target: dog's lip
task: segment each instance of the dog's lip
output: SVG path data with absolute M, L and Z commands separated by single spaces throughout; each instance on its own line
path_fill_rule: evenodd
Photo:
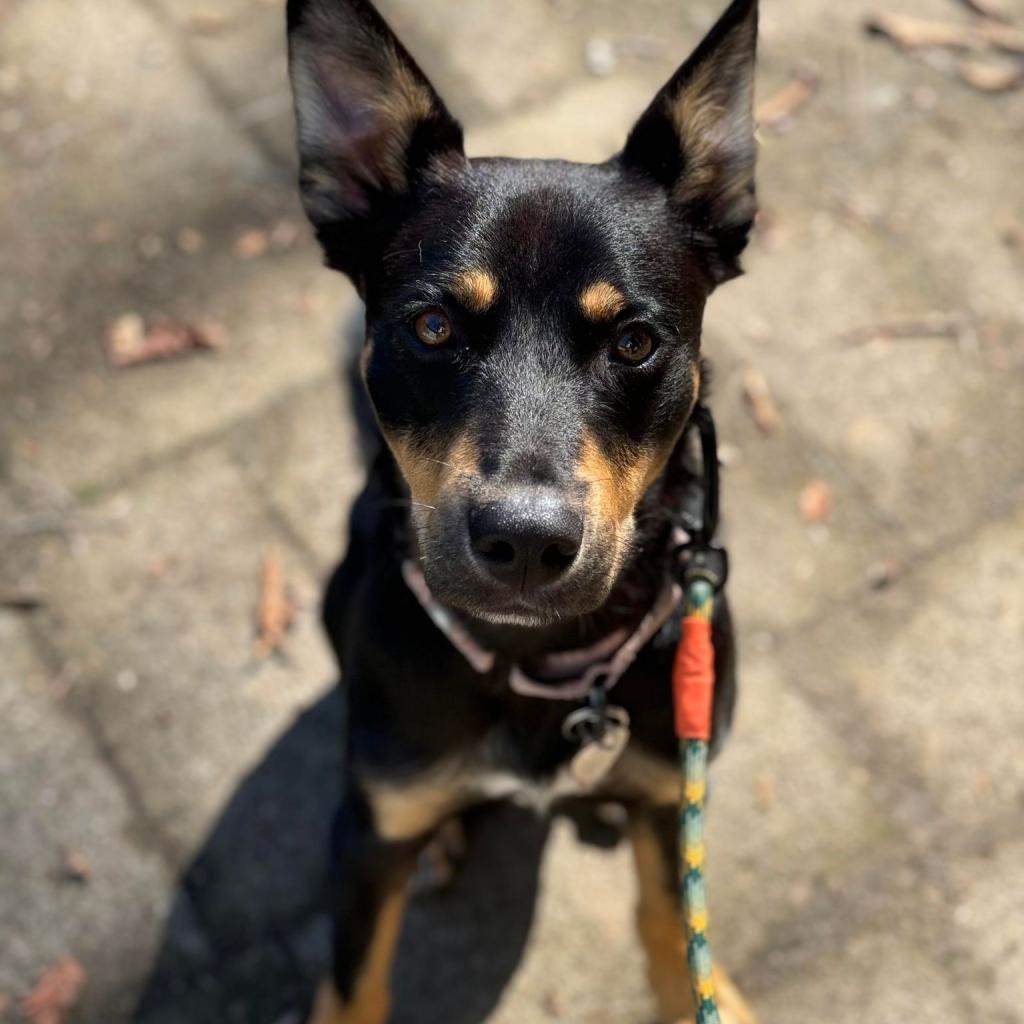
M 583 614 L 587 609 L 580 608 L 578 613 L 572 609 L 573 587 L 570 583 L 541 588 L 528 594 L 496 588 L 466 596 L 467 599 L 453 602 L 459 609 L 468 615 L 497 623 L 527 626 L 547 625 L 566 614 Z

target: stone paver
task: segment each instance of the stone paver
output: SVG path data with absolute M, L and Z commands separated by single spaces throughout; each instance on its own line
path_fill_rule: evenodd
M 995 1007 L 1016 1024 L 1024 1019 L 1024 943 L 1020 937 L 1019 923 L 1024 913 L 1024 842 L 1017 841 L 971 859 L 965 859 L 955 867 L 953 874 L 958 891 L 958 903 L 951 917 L 950 940 L 954 956 L 981 969 L 977 982 L 989 1007 Z
M 351 288 L 322 269 L 297 207 L 280 0 L 111 0 L 101 6 L 45 0 L 0 2 L 0 586 L 36 584 L 47 598 L 41 612 L 0 615 L 0 1016 L 58 956 L 78 956 L 91 979 L 69 1024 L 297 1024 L 328 955 L 322 888 L 342 719 L 317 623 L 318 586 L 340 550 L 347 503 L 361 476 L 336 365 L 337 327 L 357 313 Z M 828 5 L 796 0 L 764 8 L 759 82 L 766 96 L 808 63 L 821 75 L 818 92 L 785 132 L 762 132 L 760 190 L 765 215 L 748 254 L 748 274 L 711 301 L 705 336 L 722 439 L 728 444 L 725 518 L 735 566 L 731 592 L 741 631 L 743 697 L 734 738 L 715 770 L 709 861 L 715 946 L 769 1024 L 968 1019 L 1022 1024 L 1021 728 L 1024 447 L 1022 252 L 1011 227 L 1022 222 L 1024 91 L 984 97 L 955 82 L 940 60 L 913 58 L 860 31 L 870 0 Z M 472 857 L 449 891 L 413 899 L 396 969 L 397 1020 L 427 1023 L 649 1022 L 652 1010 L 630 917 L 634 891 L 627 848 L 582 846 L 565 818 L 548 827 L 519 809 L 492 809 L 470 821 Z M 717 12 L 717 2 L 526 0 L 518 4 L 380 1 L 466 128 L 470 152 L 601 160 L 619 147 L 631 122 Z M 102 351 L 107 329 L 123 312 L 222 325 L 227 343 L 218 353 L 127 371 L 111 370 Z M 275 544 L 300 604 L 286 657 L 259 662 L 251 654 L 260 557 Z M 960 317 L 962 336 L 844 343 L 852 329 L 932 313 Z M 762 437 L 743 402 L 743 377 L 752 366 L 766 375 L 785 423 L 779 435 Z M 834 510 L 825 524 L 801 521 L 798 494 L 811 478 L 831 486 Z M 966 17 L 952 0 L 903 0 L 895 7 L 928 18 Z M 85 885 L 60 877 L 65 848 L 81 852 L 94 871 Z M 248 230 L 268 232 L 266 253 L 243 259 L 237 240 Z M 898 570 L 886 590 L 871 590 L 872 573 L 886 561 Z M 587 70 L 609 50 L 616 56 L 605 78 Z
M 152 836 L 140 827 L 131 798 L 118 775 L 99 754 L 95 743 L 60 704 L 60 683 L 37 657 L 25 626 L 9 613 L 0 612 L 0 716 L 3 722 L 0 750 L 0 805 L 4 808 L 0 837 L 0 886 L 3 926 L 0 930 L 0 990 L 10 999 L 23 997 L 48 967 L 72 954 L 86 966 L 87 978 L 81 1005 L 82 1020 L 127 1019 L 135 996 L 124 978 L 144 976 L 163 943 L 194 970 L 212 956 L 188 900 L 180 900 L 164 931 L 173 896 L 173 879 Z M 69 862 L 88 876 L 80 880 L 68 874 Z
M 268 744 L 300 708 L 331 683 L 334 673 L 318 623 L 318 585 L 286 551 L 255 494 L 221 448 L 215 446 L 147 474 L 130 492 L 118 491 L 96 506 L 97 512 L 122 516 L 118 529 L 93 536 L 70 558 L 60 545 L 49 546 L 40 556 L 40 571 L 60 612 L 40 620 L 39 629 L 74 665 L 79 678 L 68 700 L 90 719 L 106 747 L 138 785 L 139 801 L 180 865 L 204 838 L 240 777 L 260 760 Z M 262 555 L 276 546 L 299 611 L 284 656 L 261 659 L 254 652 L 254 627 Z

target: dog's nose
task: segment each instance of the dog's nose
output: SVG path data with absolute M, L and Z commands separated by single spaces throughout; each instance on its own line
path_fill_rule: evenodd
M 570 568 L 581 546 L 584 526 L 582 513 L 559 495 L 548 490 L 527 490 L 502 500 L 474 506 L 468 512 L 468 528 L 471 547 L 478 564 L 492 576 L 506 585 L 527 591 L 555 581 Z

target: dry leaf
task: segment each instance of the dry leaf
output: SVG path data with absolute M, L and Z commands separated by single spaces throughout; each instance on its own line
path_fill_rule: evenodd
M 74 957 L 67 956 L 48 969 L 42 976 L 30 994 L 22 1001 L 21 1008 L 24 1015 L 34 1024 L 63 1024 L 66 1015 L 74 1005 L 86 980 L 85 970 Z
M 959 62 L 957 70 L 961 79 L 974 88 L 984 93 L 1000 93 L 1012 90 L 1024 83 L 1024 64 L 1010 61 L 999 62 L 977 59 L 965 59 Z
M 766 378 L 761 371 L 753 367 L 748 367 L 744 372 L 742 382 L 743 394 L 757 427 L 766 435 L 776 434 L 782 427 L 783 422 Z
M 200 252 L 205 246 L 205 239 L 201 232 L 194 228 L 189 226 L 184 226 L 176 233 L 176 245 L 181 252 L 187 255 L 194 255 Z
M 910 49 L 922 47 L 945 47 L 957 49 L 977 48 L 979 41 L 978 32 L 970 25 L 928 20 L 893 12 L 877 12 L 867 16 L 864 23 L 868 31 L 886 36 L 903 48 Z
M 804 70 L 798 72 L 791 82 L 773 95 L 759 104 L 755 116 L 757 124 L 762 127 L 775 128 L 790 120 L 802 109 L 817 89 L 819 82 L 818 76 L 812 71 Z
M 113 222 L 108 220 L 104 220 L 95 223 L 90 229 L 89 234 L 90 240 L 93 244 L 100 245 L 105 245 L 113 241 L 117 234 L 117 229 Z
M 254 228 L 244 231 L 235 241 L 234 250 L 237 257 L 244 260 L 251 260 L 263 256 L 269 248 L 269 236 L 265 230 Z
M 225 14 L 212 10 L 200 10 L 189 16 L 186 22 L 186 26 L 189 31 L 197 34 L 212 35 L 222 32 L 229 25 L 229 19 Z
M 91 865 L 85 856 L 80 851 L 70 848 L 64 850 L 62 867 L 65 876 L 71 880 L 78 882 L 85 883 L 91 880 L 93 873 Z
M 146 332 L 142 318 L 138 314 L 129 313 L 117 318 L 108 332 L 107 345 L 108 358 L 113 365 L 120 368 L 163 359 L 183 354 L 191 351 L 216 348 L 222 343 L 219 326 L 214 324 L 196 325 L 166 321 L 155 324 Z
M 809 523 L 819 523 L 827 521 L 831 514 L 832 508 L 832 490 L 824 480 L 816 479 L 808 482 L 801 491 L 799 498 L 799 508 L 802 519 Z
M 769 811 L 775 803 L 776 795 L 775 779 L 769 775 L 762 775 L 756 780 L 755 789 L 755 799 L 758 808 L 763 811 Z
M 295 620 L 295 608 L 288 594 L 279 554 L 276 549 L 270 548 L 263 558 L 261 590 L 257 616 L 257 636 L 255 650 L 258 657 L 264 658 L 283 648 L 285 637 Z

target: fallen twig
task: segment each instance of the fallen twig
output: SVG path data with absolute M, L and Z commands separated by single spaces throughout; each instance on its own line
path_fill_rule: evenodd
M 219 327 L 211 325 L 197 325 L 167 321 L 155 323 L 147 332 L 141 317 L 132 312 L 121 316 L 112 324 L 107 337 L 107 352 L 109 360 L 115 367 L 122 368 L 165 359 L 198 350 L 218 348 L 221 342 Z
M 743 372 L 742 385 L 744 398 L 755 422 L 760 431 L 766 435 L 774 435 L 782 429 L 783 421 L 770 389 L 767 379 L 761 371 L 754 367 L 749 367 Z
M 839 340 L 845 346 L 853 347 L 879 340 L 915 339 L 933 337 L 951 338 L 965 348 L 975 346 L 977 341 L 975 328 L 969 317 L 958 313 L 932 312 L 919 317 L 908 317 L 855 328 L 840 335 Z
M 24 1016 L 34 1024 L 62 1024 L 77 1001 L 86 979 L 85 970 L 75 957 L 67 956 L 55 964 L 44 973 L 30 994 L 22 1000 L 21 1008 Z
M 973 25 L 929 20 L 894 12 L 875 12 L 867 16 L 864 23 L 868 31 L 885 36 L 903 48 L 910 49 L 925 47 L 941 47 L 957 49 L 977 49 L 981 41 L 978 30 Z
M 286 634 L 294 623 L 296 610 L 289 596 L 279 555 L 276 549 L 272 548 L 265 553 L 263 561 L 260 598 L 257 613 L 257 634 L 255 649 L 257 657 L 264 658 L 283 649 Z

